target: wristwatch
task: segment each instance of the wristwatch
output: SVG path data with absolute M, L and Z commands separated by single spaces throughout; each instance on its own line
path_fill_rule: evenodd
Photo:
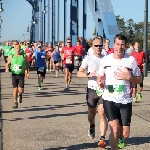
M 87 78 L 90 73 L 91 72 L 89 72 L 85 74 L 87 75 Z

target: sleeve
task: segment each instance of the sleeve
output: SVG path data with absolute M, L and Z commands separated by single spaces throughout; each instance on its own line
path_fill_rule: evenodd
M 136 59 L 134 59 L 132 65 L 132 75 L 135 76 L 141 76 L 141 73 L 138 66 Z
M 88 67 L 88 63 L 89 57 L 85 57 L 82 62 L 81 66 L 85 69 Z
M 146 55 L 144 51 L 143 55 L 143 59 L 146 59 Z
M 46 56 L 46 51 L 43 51 L 43 55 Z
M 77 54 L 77 50 L 75 46 L 74 45 L 73 52 L 75 54 Z
M 104 76 L 105 72 L 104 67 L 105 57 L 101 59 L 98 73 L 99 76 Z
M 64 46 L 61 51 L 61 53 L 64 53 Z

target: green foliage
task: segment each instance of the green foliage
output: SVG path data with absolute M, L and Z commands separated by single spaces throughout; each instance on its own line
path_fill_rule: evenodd
M 124 18 L 120 18 L 120 16 L 116 16 L 116 20 L 121 34 L 123 34 L 127 37 L 129 42 L 132 42 L 135 43 L 133 42 L 138 41 L 142 44 L 140 45 L 143 45 L 144 29 L 144 22 L 135 23 L 133 20 L 134 19 L 128 19 L 126 23 L 124 20 Z M 150 49 L 150 32 L 149 32 L 150 30 L 150 22 L 148 25 L 148 35 L 149 33 L 148 37 L 149 40 L 148 45 L 148 49 Z

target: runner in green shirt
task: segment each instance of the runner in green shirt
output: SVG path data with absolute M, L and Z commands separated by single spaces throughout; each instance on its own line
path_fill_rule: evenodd
M 27 56 L 22 55 L 21 52 L 21 46 L 19 44 L 15 44 L 17 45 L 14 45 L 15 54 L 8 57 L 8 61 L 6 65 L 6 72 L 9 72 L 9 65 L 11 64 L 12 81 L 13 88 L 14 88 L 13 92 L 14 104 L 12 108 L 18 108 L 18 100 L 20 104 L 21 102 L 22 104 L 22 95 L 24 91 L 24 80 L 26 69 L 28 74 L 29 72 L 29 67 L 28 67 L 26 62 L 28 61 L 26 57 Z
M 2 48 L 4 59 L 6 65 L 7 62 L 8 54 L 11 48 L 11 45 L 10 47 L 8 40 L 5 45 L 2 46 Z

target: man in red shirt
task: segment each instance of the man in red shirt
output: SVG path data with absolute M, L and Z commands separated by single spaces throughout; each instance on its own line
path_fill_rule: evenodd
M 75 59 L 75 61 L 77 66 L 77 70 L 79 70 L 80 64 L 81 66 L 83 52 L 84 51 L 84 47 L 80 44 L 80 40 L 77 40 L 77 44 L 74 46 L 75 50 L 75 56 L 76 54 Z
M 104 49 L 107 53 L 108 54 L 114 53 L 114 49 L 109 47 L 110 45 L 110 40 L 107 38 L 105 38 L 103 43 L 104 45 Z
M 138 101 L 136 100 L 142 100 L 142 94 L 141 94 L 143 87 L 144 74 L 143 73 L 144 69 L 143 71 L 143 66 L 145 65 L 146 57 L 146 55 L 144 51 L 142 50 L 140 50 L 140 44 L 139 42 L 135 42 L 134 47 L 134 51 L 133 51 L 129 54 L 132 56 L 137 60 L 138 66 L 141 72 L 142 80 L 141 85 L 140 83 L 139 87 L 137 91 L 137 84 L 134 84 L 133 87 L 133 101 L 136 102 Z
M 64 59 L 65 76 L 66 87 L 65 90 L 69 90 L 69 86 L 71 82 L 72 77 L 72 73 L 74 69 L 74 57 L 75 49 L 72 45 L 71 47 L 71 40 L 69 39 L 67 39 L 66 44 L 67 42 L 67 46 L 64 46 L 62 49 L 61 53 L 65 54 L 62 56 L 64 56 L 63 60 Z
M 24 51 L 27 59 L 29 61 L 26 62 L 29 69 L 30 70 L 30 69 L 32 62 L 32 58 L 33 52 L 31 47 L 29 43 L 27 43 L 27 46 Z M 30 71 L 28 71 L 28 74 L 27 71 L 25 71 L 25 74 L 26 78 L 29 78 L 29 73 Z

